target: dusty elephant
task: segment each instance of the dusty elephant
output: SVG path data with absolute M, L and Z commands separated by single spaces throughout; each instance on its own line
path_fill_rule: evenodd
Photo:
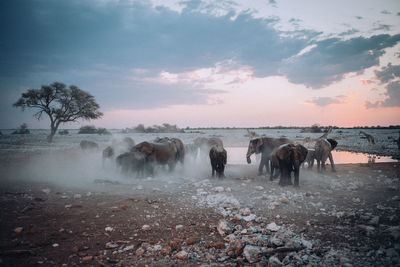
M 253 153 L 257 154 L 261 153 L 261 159 L 260 164 L 258 170 L 258 175 L 262 175 L 264 167 L 264 165 L 268 173 L 269 171 L 269 167 L 270 155 L 273 150 L 281 145 L 286 143 L 290 143 L 290 140 L 286 138 L 277 138 L 263 137 L 259 137 L 261 138 L 257 138 L 250 140 L 246 156 L 247 161 L 250 165 L 251 161 L 250 157 Z
M 145 154 L 142 153 L 137 151 L 129 152 L 127 152 L 120 155 L 116 158 L 116 162 L 117 164 L 121 169 L 122 173 L 127 174 L 131 173 L 135 173 L 139 177 L 143 177 L 146 163 L 146 159 Z
M 337 141 L 333 139 L 318 139 L 315 145 L 315 158 L 317 161 L 317 166 L 318 172 L 327 170 L 326 169 L 325 163 L 328 158 L 329 158 L 331 165 L 332 171 L 335 172 L 335 166 L 333 158 L 331 151 L 337 146 Z
M 98 149 L 99 147 L 97 143 L 92 141 L 84 140 L 83 139 L 80 143 L 80 148 L 83 150 L 91 150 Z
M 212 177 L 214 177 L 216 173 L 219 178 L 226 176 L 224 174 L 225 165 L 227 164 L 227 152 L 223 147 L 219 146 L 214 146 L 210 148 L 209 154 L 212 171 Z
M 308 151 L 305 147 L 299 144 L 296 145 L 292 144 L 283 144 L 273 151 L 272 157 L 276 157 L 279 163 L 280 179 L 279 183 L 281 186 L 290 185 L 292 184 L 291 179 L 291 172 L 294 172 L 294 185 L 299 187 L 299 179 L 300 165 L 305 159 L 307 155 Z M 273 171 L 271 169 L 271 174 Z
M 308 149 L 307 157 L 306 158 L 302 165 L 303 169 L 304 168 L 304 164 L 307 163 L 308 165 L 308 169 L 312 169 L 314 164 L 315 156 L 315 150 L 313 149 Z
M 172 142 L 158 143 L 150 143 L 145 141 L 145 142 L 140 143 L 133 147 L 130 151 L 137 151 L 141 152 L 145 155 L 146 163 L 150 164 L 151 168 L 149 168 L 149 172 L 153 173 L 152 165 L 168 165 L 170 171 L 174 170 L 177 160 L 177 149 L 176 144 Z
M 171 142 L 175 144 L 177 151 L 176 156 L 176 160 L 182 163 L 182 164 L 184 163 L 185 151 L 185 147 L 183 143 L 180 139 L 176 138 L 171 138 L 166 137 L 162 138 L 156 138 L 154 141 L 154 142 L 159 143 L 167 143 Z

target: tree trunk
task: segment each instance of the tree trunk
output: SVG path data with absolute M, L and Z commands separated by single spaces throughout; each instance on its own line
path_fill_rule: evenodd
M 55 135 L 59 125 L 59 123 L 56 123 L 52 122 L 51 125 L 51 132 L 49 136 L 48 135 L 47 139 L 50 144 L 53 140 L 54 135 Z

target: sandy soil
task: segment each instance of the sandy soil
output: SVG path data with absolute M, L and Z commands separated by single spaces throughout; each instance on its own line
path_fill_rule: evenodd
M 301 171 L 300 188 L 280 187 L 277 180 L 272 182 L 264 177 L 256 175 L 257 168 L 253 165 L 233 165 L 227 166 L 225 179 L 211 179 L 207 173 L 199 176 L 177 175 L 172 179 L 168 174 L 156 178 L 114 180 L 100 174 L 80 184 L 63 184 L 49 180 L 21 179 L 17 177 L 29 177 L 29 172 L 18 173 L 18 169 L 25 169 L 27 164 L 16 155 L 3 154 L 1 166 L 3 171 L 0 187 L 0 266 L 206 266 L 278 265 L 301 266 L 308 264 L 318 266 L 400 266 L 400 196 L 399 192 L 400 163 L 353 164 L 337 165 L 337 172 L 333 173 L 329 169 L 323 174 L 305 169 Z M 32 175 L 37 177 L 37 170 L 32 170 Z M 25 160 L 33 157 L 24 155 Z

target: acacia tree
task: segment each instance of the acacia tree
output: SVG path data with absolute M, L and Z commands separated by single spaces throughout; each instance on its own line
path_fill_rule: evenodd
M 55 82 L 49 85 L 42 85 L 40 89 L 28 89 L 18 100 L 13 106 L 22 108 L 23 111 L 26 108 L 35 108 L 39 111 L 33 115 L 39 120 L 40 120 L 43 114 L 47 114 L 50 120 L 50 127 L 51 131 L 47 141 L 52 142 L 54 136 L 60 124 L 68 122 L 74 122 L 80 119 L 88 120 L 100 118 L 103 114 L 97 110 L 101 107 L 96 102 L 93 96 L 77 87 L 78 86 L 71 85 L 67 88 L 65 84 L 59 82 Z

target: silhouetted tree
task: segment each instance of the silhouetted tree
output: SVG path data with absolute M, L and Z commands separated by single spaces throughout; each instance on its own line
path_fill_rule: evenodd
M 59 82 L 55 82 L 49 85 L 45 85 L 41 86 L 41 89 L 28 89 L 13 106 L 22 108 L 23 111 L 26 108 L 35 108 L 39 110 L 34 116 L 39 120 L 45 112 L 49 117 L 51 131 L 47 141 L 52 142 L 54 136 L 60 124 L 68 122 L 74 122 L 80 119 L 88 120 L 100 118 L 103 114 L 98 111 L 99 106 L 92 95 L 82 90 L 76 86 L 71 85 L 67 88 L 65 84 Z

